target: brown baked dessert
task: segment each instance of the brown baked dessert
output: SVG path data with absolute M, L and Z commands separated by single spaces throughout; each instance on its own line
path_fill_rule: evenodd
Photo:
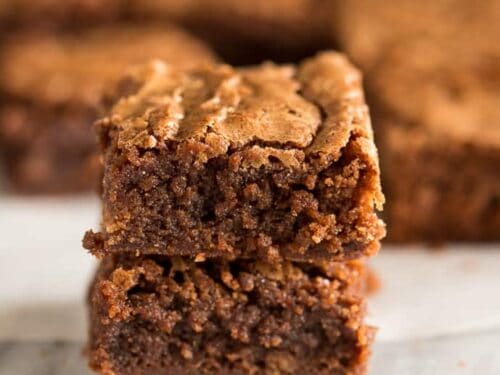
M 294 61 L 312 54 L 322 48 L 330 47 L 329 33 L 332 3 L 328 0 L 213 0 L 132 0 L 128 8 L 135 17 L 142 17 L 148 20 L 173 19 L 194 30 L 199 36 L 208 40 L 223 58 L 233 64 L 246 64 L 259 63 L 267 59 L 277 62 L 284 61 Z
M 100 170 L 96 155 L 96 140 L 90 126 L 97 117 L 101 89 L 123 73 L 129 65 L 147 61 L 153 57 L 160 57 L 179 67 L 190 67 L 200 63 L 214 60 L 214 55 L 206 46 L 181 30 L 172 26 L 153 28 L 140 26 L 107 28 L 88 31 L 83 35 L 54 36 L 50 35 L 26 34 L 12 36 L 0 52 L 0 91 L 3 98 L 0 110 L 0 143 L 10 184 L 15 191 L 34 193 L 81 191 L 95 188 Z
M 279 265 L 247 260 L 209 260 L 198 263 L 175 257 L 136 258 L 108 257 L 100 267 L 90 293 L 90 308 L 91 326 L 88 352 L 90 367 L 102 374 L 234 374 L 364 374 L 374 330 L 364 325 L 363 318 L 365 309 L 363 300 L 364 268 L 361 262 L 308 264 L 286 262 Z
M 427 37 L 435 39 L 452 39 L 461 43 L 461 48 L 472 49 L 481 48 L 486 45 L 493 46 L 498 49 L 498 36 L 500 32 L 500 2 L 496 0 L 471 1 L 467 0 L 423 0 L 419 1 L 409 0 L 334 0 L 335 6 L 331 24 L 334 35 L 341 47 L 365 73 L 395 44 L 399 44 L 416 37 Z
M 103 232 L 96 234 L 88 231 L 83 245 L 97 256 L 121 252 L 209 257 L 215 256 L 302 260 L 321 259 L 345 260 L 376 253 L 385 229 L 374 211 L 384 203 L 380 187 L 378 161 L 368 111 L 364 101 L 359 72 L 340 54 L 325 52 L 296 66 L 277 66 L 270 63 L 250 68 L 234 69 L 226 65 L 213 66 L 182 72 L 168 65 L 155 63 L 126 78 L 127 88 L 108 116 L 96 123 L 104 152 Z
M 36 27 L 40 26 L 47 27 L 69 27 L 73 28 L 77 25 L 85 26 L 99 22 L 117 19 L 123 14 L 126 8 L 126 0 L 66 0 L 62 1 L 58 0 L 0 0 L 0 20 L 2 23 L 0 28 L 13 28 Z
M 463 47 L 459 41 L 449 40 L 445 43 L 436 39 L 421 38 L 411 41 L 407 41 L 387 52 L 367 79 L 367 84 L 375 109 L 374 119 L 381 144 L 381 156 L 385 190 L 388 202 L 386 211 L 389 230 L 389 239 L 396 241 L 445 241 L 474 240 L 492 241 L 500 239 L 500 50 L 478 53 Z

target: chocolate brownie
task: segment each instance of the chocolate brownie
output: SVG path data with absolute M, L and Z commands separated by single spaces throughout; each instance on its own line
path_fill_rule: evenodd
M 62 1 L 58 0 L 0 0 L 0 14 L 1 28 L 13 28 L 17 29 L 29 27 L 73 28 L 77 25 L 85 26 L 104 21 L 119 19 L 126 9 L 126 0 L 66 0 Z
M 88 350 L 90 367 L 101 374 L 247 374 L 364 374 L 374 331 L 362 323 L 365 309 L 362 295 L 365 273 L 361 261 L 313 264 L 285 262 L 279 265 L 249 260 L 209 260 L 198 263 L 175 257 L 135 258 L 107 257 L 100 267 L 90 293 L 90 312 L 91 324 Z
M 159 62 L 145 67 L 126 79 L 129 87 L 107 116 L 97 123 L 105 166 L 103 188 L 103 229 L 101 233 L 87 232 L 83 245 L 97 256 L 123 252 L 148 254 L 239 257 L 302 260 L 320 259 L 345 260 L 376 253 L 385 229 L 375 212 L 384 203 L 380 187 L 378 160 L 367 108 L 364 101 L 360 74 L 343 55 L 326 51 L 295 66 L 279 66 L 268 63 L 255 67 L 236 69 L 226 65 L 197 68 L 182 72 Z
M 134 17 L 141 16 L 149 20 L 160 19 L 174 19 L 195 31 L 199 36 L 207 39 L 225 60 L 233 64 L 244 64 L 259 63 L 267 59 L 277 62 L 282 61 L 295 61 L 302 57 L 309 56 L 319 49 L 329 47 L 329 26 L 331 19 L 329 15 L 332 4 L 329 0 L 200 0 L 132 0 L 129 6 Z
M 80 191 L 96 187 L 100 169 L 96 154 L 96 142 L 91 126 L 97 117 L 101 89 L 120 75 L 131 64 L 142 63 L 151 58 L 160 57 L 179 67 L 187 67 L 216 59 L 211 51 L 199 41 L 175 27 L 152 28 L 140 26 L 105 28 L 88 31 L 83 35 L 54 35 L 25 34 L 12 36 L 0 52 L 0 91 L 3 98 L 0 110 L 0 142 L 10 183 L 14 190 L 33 193 Z
M 387 198 L 387 216 L 390 239 L 396 241 L 417 241 L 500 240 L 500 50 L 480 53 L 463 47 L 460 41 L 454 40 L 443 41 L 426 38 L 419 38 L 391 48 L 366 80 L 373 101 L 374 119 L 381 144 L 382 167 Z
M 500 32 L 500 2 L 496 0 L 471 1 L 467 0 L 423 0 L 419 1 L 409 0 L 335 0 L 335 11 L 332 15 L 332 29 L 341 46 L 357 64 L 361 66 L 364 71 L 371 68 L 377 61 L 394 44 L 400 44 L 407 40 L 422 36 L 439 39 L 453 39 L 462 42 L 462 48 L 475 49 L 479 46 L 494 45 L 498 48 L 498 36 Z

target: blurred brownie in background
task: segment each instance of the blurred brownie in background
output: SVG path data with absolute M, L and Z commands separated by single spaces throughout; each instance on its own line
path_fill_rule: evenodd
M 364 71 L 368 102 L 370 106 L 381 157 L 384 189 L 387 197 L 388 240 L 403 242 L 412 241 L 455 241 L 500 240 L 500 45 L 497 40 L 500 33 L 500 1 L 492 0 L 471 2 L 466 0 L 383 1 L 375 0 L 340 1 L 336 1 L 336 21 L 332 24 L 341 46 Z
M 424 37 L 406 41 L 390 49 L 366 78 L 367 88 L 372 100 L 373 116 L 380 146 L 382 167 L 387 204 L 388 238 L 395 241 L 448 241 L 474 240 L 493 241 L 500 239 L 500 51 L 487 50 L 471 52 L 477 45 L 467 49 L 459 40 L 451 39 L 447 41 Z
M 277 62 L 291 62 L 312 55 L 320 49 L 331 48 L 329 31 L 331 20 L 330 14 L 333 3 L 328 0 L 201 0 L 131 0 L 128 8 L 131 16 L 151 20 L 173 19 L 189 27 L 200 37 L 210 42 L 215 50 L 229 63 L 239 65 L 258 63 L 268 59 Z
M 90 337 L 88 349 L 90 367 L 101 374 L 358 374 L 365 374 L 374 330 L 362 322 L 365 314 L 364 289 L 366 277 L 363 261 L 339 263 L 298 263 L 288 262 L 273 264 L 245 259 L 231 261 L 216 259 L 199 262 L 180 258 L 156 257 L 152 258 L 116 257 L 110 256 L 102 262 L 90 291 Z
M 478 46 L 494 45 L 498 48 L 498 36 L 500 32 L 500 1 L 494 0 L 471 1 L 467 0 L 423 0 L 419 1 L 409 0 L 333 0 L 335 12 L 331 14 L 335 21 L 331 23 L 331 29 L 341 48 L 365 71 L 371 68 L 377 61 L 379 57 L 384 55 L 391 46 L 416 37 L 425 37 L 435 39 L 454 39 L 462 43 L 461 49 L 474 49 Z
M 98 114 L 98 106 L 103 86 L 118 77 L 131 65 L 159 57 L 179 67 L 188 67 L 215 60 L 214 55 L 205 45 L 176 27 L 166 25 L 162 28 L 140 27 L 118 27 L 89 30 L 80 35 L 41 35 L 37 32 L 10 35 L 0 54 L 0 94 L 2 98 L 0 109 L 0 147 L 7 174 L 8 183 L 16 192 L 35 193 L 54 193 L 84 191 L 94 188 L 97 184 L 100 168 L 96 151 L 95 137 L 91 127 Z
M 101 22 L 107 22 L 120 18 L 126 8 L 126 0 L 66 0 L 62 1 L 58 0 L 0 0 L 0 21 L 2 24 L 2 28 L 15 29 L 24 29 L 27 27 L 72 28 L 76 26 L 84 26 L 91 25 Z

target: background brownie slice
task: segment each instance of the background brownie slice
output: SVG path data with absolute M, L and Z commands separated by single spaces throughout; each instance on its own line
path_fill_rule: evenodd
M 420 38 L 394 47 L 378 65 L 368 77 L 367 83 L 375 109 L 374 119 L 381 143 L 381 154 L 385 188 L 388 200 L 386 212 L 389 230 L 389 239 L 397 241 L 484 240 L 492 241 L 500 239 L 500 50 L 484 50 L 480 53 L 464 47 L 457 40 L 442 41 L 426 38 Z
M 377 252 L 384 229 L 375 212 L 375 206 L 380 209 L 383 199 L 380 189 L 378 161 L 367 108 L 364 102 L 360 75 L 341 54 L 323 53 L 294 67 L 269 64 L 238 70 L 222 65 L 181 72 L 167 65 L 157 63 L 128 78 L 135 90 L 124 94 L 107 116 L 97 124 L 104 151 L 104 206 L 103 233 L 87 233 L 83 244 L 96 255 L 121 252 L 173 255 L 283 258 L 292 259 L 350 259 Z
M 99 22 L 117 19 L 123 14 L 126 8 L 125 4 L 127 0 L 66 0 L 62 1 L 58 0 L 0 0 L 0 19 L 4 28 L 44 27 L 57 28 L 61 27 L 72 28 L 78 25 L 83 26 L 93 24 Z
M 489 45 L 498 47 L 498 36 L 500 32 L 500 2 L 496 0 L 471 1 L 467 0 L 425 0 L 421 1 L 407 0 L 335 0 L 332 27 L 341 47 L 365 73 L 395 44 L 400 44 L 417 37 L 425 37 L 444 40 L 452 39 L 462 44 L 461 48 L 473 50 L 480 46 Z
M 103 374 L 171 373 L 186 374 L 277 374 L 364 374 L 373 330 L 363 324 L 364 304 L 362 297 L 365 275 L 364 267 L 361 262 L 306 264 L 285 263 L 273 266 L 259 261 L 239 260 L 234 261 L 212 260 L 196 263 L 179 258 L 157 257 L 148 259 L 117 257 L 108 257 L 101 265 L 90 293 L 90 310 L 91 324 L 89 348 L 89 361 L 92 368 Z
M 216 51 L 227 61 L 234 64 L 243 64 L 258 63 L 268 59 L 275 61 L 295 61 L 304 56 L 309 56 L 322 48 L 330 47 L 329 39 L 330 17 L 332 2 L 321 0 L 193 0 L 131 0 L 129 7 L 132 17 L 152 21 L 156 20 L 173 19 L 192 29 L 197 35 L 210 41 Z
M 99 29 L 88 31 L 83 35 L 54 36 L 46 34 L 22 34 L 11 36 L 0 53 L 0 91 L 2 95 L 0 110 L 0 142 L 9 180 L 15 190 L 26 192 L 61 192 L 87 190 L 96 186 L 100 169 L 96 154 L 96 142 L 91 126 L 97 117 L 98 105 L 102 88 L 119 76 L 132 64 L 141 63 L 158 56 L 180 67 L 188 67 L 214 59 L 212 52 L 200 42 L 175 27 L 167 26 L 161 28 L 139 27 L 120 27 Z

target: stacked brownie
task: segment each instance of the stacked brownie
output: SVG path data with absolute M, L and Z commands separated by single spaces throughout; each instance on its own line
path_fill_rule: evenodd
M 134 64 L 145 62 L 152 58 L 161 58 L 180 66 L 188 67 L 203 61 L 215 61 L 214 55 L 204 44 L 175 26 L 164 25 L 160 27 L 136 26 L 118 26 L 93 29 L 84 33 L 57 35 L 51 33 L 31 32 L 17 33 L 7 38 L 0 52 L 0 94 L 2 98 L 0 105 L 0 150 L 11 190 L 25 193 L 56 193 L 94 190 L 97 186 L 101 169 L 98 161 L 96 140 L 91 125 L 99 117 L 101 90 L 109 83 L 119 78 L 123 70 Z
M 384 201 L 380 188 L 378 160 L 359 72 L 341 55 L 327 51 L 291 67 L 272 64 L 237 69 L 227 65 L 210 64 L 182 70 L 158 60 L 135 70 L 108 92 L 113 101 L 107 116 L 96 123 L 104 162 L 102 230 L 98 233 L 87 232 L 83 246 L 102 260 L 90 293 L 91 331 L 89 353 L 91 368 L 103 374 L 169 373 L 190 374 L 218 373 L 227 374 L 364 374 L 373 330 L 363 323 L 365 276 L 364 257 L 376 254 L 385 229 L 375 212 Z

